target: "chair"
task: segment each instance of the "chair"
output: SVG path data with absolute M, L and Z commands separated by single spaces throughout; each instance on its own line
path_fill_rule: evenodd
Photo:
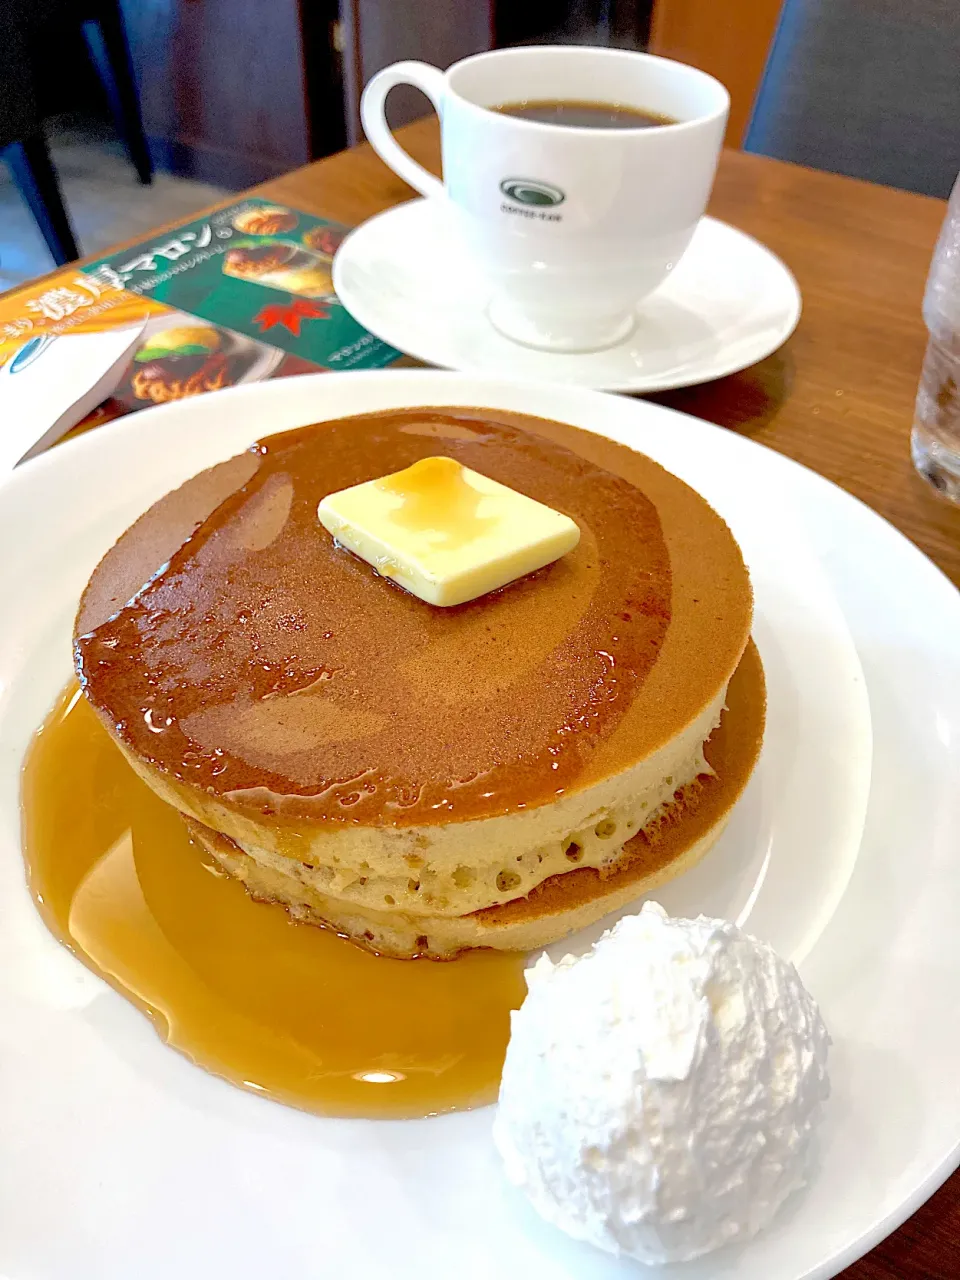
M 80 256 L 63 202 L 58 182 L 41 130 L 34 94 L 25 27 L 11 7 L 0 3 L 0 154 L 9 164 L 15 181 L 30 209 L 56 262 L 62 264 Z
M 146 184 L 152 179 L 152 166 L 141 117 L 135 80 L 119 0 L 0 0 L 0 156 L 7 161 L 17 186 L 30 209 L 56 264 L 62 265 L 81 256 L 64 204 L 59 184 L 44 138 L 35 87 L 44 40 L 56 39 L 66 28 L 81 29 L 105 89 L 115 121 L 140 181 Z
M 960 165 L 960 0 L 785 0 L 747 132 L 744 149 L 810 166 L 931 195 L 947 197 Z

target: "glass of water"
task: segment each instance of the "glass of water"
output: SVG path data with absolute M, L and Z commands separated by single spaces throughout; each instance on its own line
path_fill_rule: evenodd
M 923 314 L 930 334 L 917 397 L 912 436 L 912 454 L 916 468 L 936 489 L 955 502 L 960 503 L 960 180 L 959 176 L 953 189 L 946 216 L 934 254 L 924 299 Z

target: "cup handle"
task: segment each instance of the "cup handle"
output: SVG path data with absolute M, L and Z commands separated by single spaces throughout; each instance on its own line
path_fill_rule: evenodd
M 385 101 L 390 89 L 401 84 L 410 84 L 419 89 L 429 98 L 442 120 L 442 105 L 445 88 L 445 76 L 440 70 L 428 64 L 417 61 L 403 61 L 386 68 L 375 75 L 367 85 L 362 95 L 360 107 L 361 122 L 368 140 L 381 159 L 406 182 L 426 197 L 435 197 L 444 195 L 444 184 L 414 160 L 396 141 L 385 119 Z

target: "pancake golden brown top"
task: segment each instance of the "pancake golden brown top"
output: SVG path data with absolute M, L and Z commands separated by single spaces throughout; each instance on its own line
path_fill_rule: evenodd
M 721 520 L 687 487 L 640 454 L 566 426 L 492 411 L 412 409 L 322 424 L 267 438 L 242 455 L 201 474 L 151 508 L 104 558 L 84 592 L 76 624 L 76 664 L 87 695 L 125 747 L 179 781 L 265 812 L 273 802 L 291 817 L 396 825 L 475 819 L 540 805 L 639 758 L 682 727 L 730 676 L 746 643 L 751 605 L 749 584 L 735 543 Z M 581 544 L 566 557 L 492 595 L 443 611 L 411 596 L 333 543 L 316 519 L 316 505 L 326 494 L 403 468 L 439 451 L 572 517 L 581 526 Z M 661 517 L 672 523 L 672 541 L 697 563 L 683 563 L 687 679 L 661 674 L 654 704 L 640 696 L 670 629 L 673 577 Z

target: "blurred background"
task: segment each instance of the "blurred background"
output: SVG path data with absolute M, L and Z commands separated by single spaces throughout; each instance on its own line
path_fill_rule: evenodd
M 944 197 L 960 164 L 960 2 L 954 0 L 704 0 L 341 0 L 39 0 L 0 0 L 0 158 L 0 289 L 50 270 L 54 260 L 97 251 L 167 220 L 177 220 L 224 195 L 360 141 L 358 106 L 361 87 L 378 69 L 402 58 L 418 58 L 443 66 L 473 52 L 521 43 L 579 42 L 648 50 L 703 67 L 727 84 L 733 101 L 726 144 Z M 389 107 L 396 125 L 426 113 L 428 104 L 412 90 L 394 93 Z

